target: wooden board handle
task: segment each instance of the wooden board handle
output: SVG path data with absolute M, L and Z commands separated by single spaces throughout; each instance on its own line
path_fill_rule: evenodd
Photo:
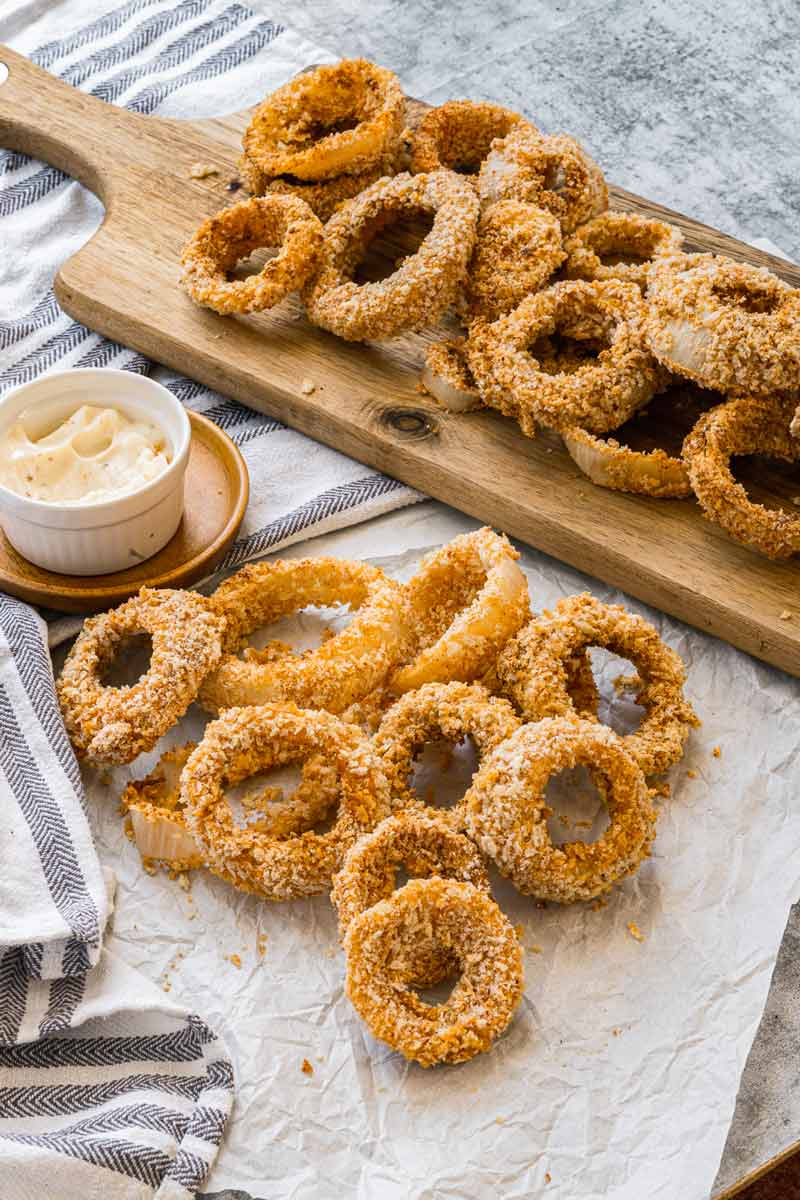
M 122 144 L 118 139 L 119 132 L 131 133 L 131 127 L 145 124 L 142 118 L 80 91 L 39 67 L 5 45 L 0 44 L 0 146 L 42 159 L 80 181 L 96 193 L 108 208 L 111 203 L 114 181 L 124 173 L 124 164 L 115 161 L 115 148 Z

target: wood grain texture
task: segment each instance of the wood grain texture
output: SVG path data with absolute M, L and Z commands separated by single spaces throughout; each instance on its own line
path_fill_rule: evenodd
M 460 417 L 443 411 L 416 390 L 426 345 L 442 334 L 436 330 L 363 345 L 347 344 L 308 324 L 296 298 L 258 317 L 223 318 L 193 305 L 178 287 L 180 250 L 195 227 L 212 212 L 241 196 L 226 189 L 235 172 L 247 112 L 193 123 L 140 117 L 80 94 L 1 46 L 0 58 L 9 68 L 9 80 L 0 87 L 0 144 L 46 158 L 95 190 L 106 205 L 105 223 L 85 247 L 63 265 L 55 285 L 62 307 L 85 324 L 383 471 L 772 664 L 800 676 L 800 612 L 797 562 L 773 564 L 729 541 L 721 531 L 703 519 L 694 501 L 657 501 L 613 493 L 590 485 L 555 439 L 528 440 L 508 420 L 487 411 Z M 657 204 L 612 187 L 612 204 L 671 221 L 684 229 L 689 249 L 713 250 L 769 267 L 799 287 L 800 269 Z M 763 477 L 768 495 L 790 502 L 800 487 L 790 476 L 769 473 Z M 195 162 L 212 163 L 220 173 L 199 181 L 189 177 Z M 311 395 L 302 391 L 305 380 L 316 385 Z

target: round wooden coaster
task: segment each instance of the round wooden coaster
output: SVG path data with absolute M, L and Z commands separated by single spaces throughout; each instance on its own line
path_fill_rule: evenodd
M 183 519 L 175 535 L 159 553 L 130 569 L 103 576 L 68 576 L 41 569 L 24 559 L 0 532 L 0 590 L 39 606 L 71 613 L 87 613 L 111 608 L 134 594 L 143 586 L 181 587 L 189 585 L 211 573 L 236 535 L 248 503 L 249 487 L 247 467 L 238 449 L 225 433 L 203 415 L 190 411 L 192 440 L 185 482 L 185 507 Z

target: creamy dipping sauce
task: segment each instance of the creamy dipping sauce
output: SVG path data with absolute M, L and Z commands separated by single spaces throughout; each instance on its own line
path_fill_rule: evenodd
M 84 405 L 36 437 L 29 436 L 25 426 L 32 427 L 34 418 L 41 428 L 41 414 L 36 410 L 23 413 L 0 439 L 0 484 L 19 495 L 43 502 L 74 505 L 102 502 L 132 492 L 161 475 L 172 459 L 169 441 L 157 426 L 144 420 L 133 419 L 117 409 Z

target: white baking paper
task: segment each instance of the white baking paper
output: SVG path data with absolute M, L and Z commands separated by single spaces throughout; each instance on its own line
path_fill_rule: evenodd
M 422 1070 L 373 1040 L 343 994 L 344 963 L 328 898 L 281 904 L 259 902 L 202 873 L 193 874 L 190 894 L 164 875 L 145 875 L 118 813 L 117 796 L 127 779 L 150 770 L 156 752 L 113 774 L 111 784 L 87 773 L 90 813 L 102 861 L 119 875 L 112 948 L 205 1018 L 223 1036 L 237 1068 L 236 1114 L 206 1191 L 235 1187 L 261 1198 L 390 1200 L 545 1196 L 562 1200 L 705 1200 L 712 1185 L 732 1115 L 739 1078 L 761 1015 L 789 907 L 799 894 L 800 818 L 798 807 L 800 700 L 796 681 L 532 551 L 522 552 L 535 608 L 587 587 L 602 599 L 620 600 L 650 618 L 687 663 L 690 695 L 704 724 L 690 739 L 685 760 L 671 773 L 672 797 L 662 802 L 655 855 L 596 912 L 588 905 L 539 908 L 501 881 L 495 895 L 521 932 L 526 968 L 525 997 L 510 1028 L 492 1052 L 461 1066 Z M 291 550 L 370 558 L 401 578 L 410 574 L 421 552 L 475 525 L 432 501 Z M 164 744 L 199 736 L 203 719 L 192 713 Z M 602 676 L 606 697 L 620 664 L 607 661 Z M 631 705 L 616 701 L 613 720 L 631 717 Z M 635 940 L 628 923 L 637 925 L 645 940 Z

